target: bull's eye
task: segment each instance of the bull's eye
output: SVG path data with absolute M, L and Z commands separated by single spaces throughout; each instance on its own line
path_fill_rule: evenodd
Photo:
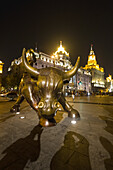
M 38 107 L 39 108 L 43 108 L 44 104 L 44 102 L 39 102 Z
M 58 102 L 55 102 L 54 105 L 55 108 L 59 107 L 58 106 Z

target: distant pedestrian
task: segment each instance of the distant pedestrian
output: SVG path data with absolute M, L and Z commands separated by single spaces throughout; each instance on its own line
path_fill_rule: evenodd
M 74 102 L 75 96 L 73 92 L 72 91 L 72 98 Z

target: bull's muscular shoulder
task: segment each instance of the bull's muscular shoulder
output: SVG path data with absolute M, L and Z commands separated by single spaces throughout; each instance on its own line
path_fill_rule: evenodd
M 40 70 L 40 76 L 44 76 L 55 75 L 53 76 L 57 75 L 62 76 L 62 71 L 56 68 L 48 67 L 49 68 L 44 68 Z

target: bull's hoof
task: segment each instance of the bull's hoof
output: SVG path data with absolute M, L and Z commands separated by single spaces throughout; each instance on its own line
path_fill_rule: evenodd
M 68 113 L 68 117 L 73 118 L 73 120 L 79 120 L 80 119 L 80 115 L 78 111 L 74 109 L 73 109 Z
M 20 106 L 18 105 L 14 105 L 10 110 L 10 112 L 14 113 L 19 112 L 20 112 Z
M 56 122 L 54 118 L 50 119 L 40 118 L 39 123 L 41 126 L 46 127 L 56 126 Z

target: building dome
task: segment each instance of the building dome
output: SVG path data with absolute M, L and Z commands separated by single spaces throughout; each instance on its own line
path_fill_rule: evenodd
M 62 45 L 62 41 L 60 41 L 60 47 L 58 49 L 54 54 L 55 56 L 60 54 L 60 53 L 65 55 L 68 56 L 69 56 L 69 53 L 67 53 Z

